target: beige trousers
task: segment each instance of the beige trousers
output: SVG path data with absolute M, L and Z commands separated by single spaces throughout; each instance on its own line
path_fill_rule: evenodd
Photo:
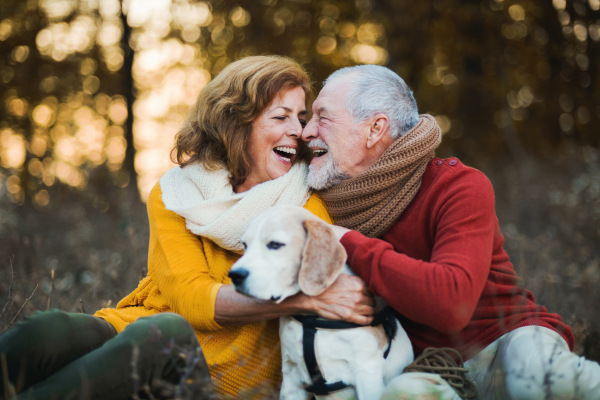
M 527 326 L 515 330 L 502 336 L 483 350 L 476 356 L 464 364 L 470 371 L 467 377 L 474 382 L 478 390 L 478 400 L 524 400 L 569 399 L 596 400 L 600 399 L 600 365 L 570 352 L 567 344 L 559 334 L 547 328 L 536 326 Z M 403 374 L 393 379 L 386 388 L 381 400 L 461 400 L 455 392 L 439 375 L 413 372 Z

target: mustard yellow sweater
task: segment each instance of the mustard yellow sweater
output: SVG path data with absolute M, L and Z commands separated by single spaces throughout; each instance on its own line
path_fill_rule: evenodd
M 279 390 L 281 379 L 281 354 L 277 319 L 235 327 L 222 327 L 216 323 L 214 318 L 217 293 L 222 285 L 231 283 L 227 275 L 239 255 L 221 248 L 207 238 L 195 236 L 186 227 L 184 218 L 165 208 L 160 187 L 157 183 L 150 194 L 147 205 L 150 227 L 150 238 L 148 258 L 148 274 L 133 292 L 120 301 L 116 307 L 101 309 L 94 314 L 108 321 L 119 332 L 138 318 L 168 311 L 180 314 L 188 320 L 194 329 L 208 363 L 215 388 L 221 397 L 250 398 L 259 398 Z M 306 203 L 305 208 L 331 224 L 331 219 L 324 204 L 317 195 L 313 194 Z

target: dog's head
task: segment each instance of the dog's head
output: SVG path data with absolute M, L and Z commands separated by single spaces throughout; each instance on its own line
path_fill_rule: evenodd
M 277 206 L 262 213 L 252 220 L 242 237 L 242 241 L 245 247 L 245 253 L 232 267 L 229 275 L 237 291 L 256 298 L 279 302 L 301 291 L 309 295 L 318 295 L 333 283 L 339 274 L 346 260 L 346 252 L 327 224 L 303 208 L 290 206 Z

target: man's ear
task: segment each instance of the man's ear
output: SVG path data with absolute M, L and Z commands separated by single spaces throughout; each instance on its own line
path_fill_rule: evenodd
M 373 117 L 369 126 L 369 130 L 367 138 L 367 148 L 371 148 L 378 144 L 382 139 L 384 139 L 386 134 L 389 134 L 389 119 L 387 115 L 379 113 L 381 114 L 377 114 Z
M 344 248 L 336 238 L 331 229 L 324 222 L 311 220 L 305 220 L 303 225 L 307 233 L 307 237 L 303 251 L 301 264 L 298 277 L 299 286 L 302 292 L 311 296 L 319 295 L 323 292 L 334 282 L 346 261 L 347 255 Z

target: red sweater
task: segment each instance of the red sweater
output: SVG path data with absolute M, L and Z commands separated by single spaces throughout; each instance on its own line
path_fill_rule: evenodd
M 453 347 L 467 360 L 502 335 L 522 326 L 537 325 L 549 328 L 561 334 L 572 351 L 574 343 L 574 335 L 558 314 L 549 313 L 545 307 L 536 304 L 533 293 L 519 286 L 519 280 L 503 247 L 503 239 L 495 211 L 495 200 L 492 185 L 485 175 L 479 171 L 465 166 L 454 158 L 443 160 L 435 158 L 428 166 L 423 176 L 422 185 L 417 195 L 395 224 L 379 239 L 371 239 L 355 231 L 345 234 L 340 241 L 347 251 L 349 265 L 366 283 L 370 291 L 383 299 L 402 315 L 401 322 L 418 354 L 428 347 Z

